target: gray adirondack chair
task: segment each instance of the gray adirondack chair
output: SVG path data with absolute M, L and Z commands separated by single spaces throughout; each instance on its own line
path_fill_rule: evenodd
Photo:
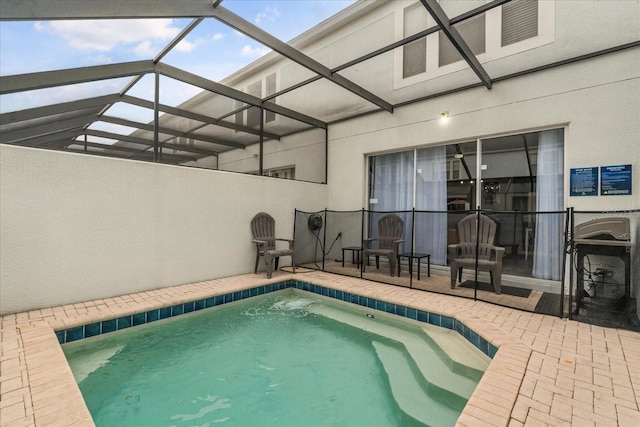
M 476 262 L 476 249 L 479 248 L 478 257 L 478 269 L 490 272 L 491 279 L 494 289 L 497 294 L 501 293 L 502 260 L 505 249 L 494 245 L 496 230 L 496 223 L 489 217 L 482 215 L 471 214 L 461 219 L 457 224 L 459 243 L 448 246 L 451 274 L 451 289 L 455 288 L 456 282 L 456 275 L 461 282 L 463 268 L 475 268 Z M 476 244 L 477 233 L 476 222 L 479 226 L 479 245 Z
M 254 272 L 257 274 L 260 256 L 263 256 L 267 278 L 271 278 L 273 270 L 273 262 L 275 259 L 275 269 L 278 269 L 279 258 L 283 256 L 290 256 L 293 272 L 295 274 L 294 250 L 294 240 L 290 239 L 275 238 L 275 220 L 268 214 L 264 212 L 260 212 L 254 216 L 251 222 L 251 226 L 253 237 L 252 242 L 256 244 L 256 258 Z M 288 242 L 288 249 L 276 249 L 276 241 Z
M 405 241 L 402 239 L 404 232 L 404 222 L 397 214 L 386 214 L 378 220 L 378 238 L 373 238 L 365 239 L 363 243 L 363 254 L 368 266 L 370 254 L 376 256 L 376 268 L 379 269 L 379 257 L 384 256 L 388 258 L 389 262 L 390 276 L 395 276 L 396 266 L 396 262 L 398 261 L 399 245 Z M 363 263 L 363 271 L 366 269 Z M 377 245 L 372 244 L 377 241 Z

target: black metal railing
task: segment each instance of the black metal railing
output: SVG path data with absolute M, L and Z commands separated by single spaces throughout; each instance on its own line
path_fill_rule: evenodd
M 607 212 L 579 211 L 569 208 L 563 211 L 497 211 L 480 209 L 447 211 L 404 210 L 400 211 L 375 211 L 371 210 L 306 212 L 297 210 L 294 230 L 296 265 L 344 275 L 357 277 L 386 284 L 439 293 L 450 294 L 523 310 L 590 322 L 598 308 L 585 307 L 583 282 L 601 287 L 599 299 L 624 297 L 624 301 L 610 307 L 612 311 L 624 309 L 626 322 L 618 322 L 613 326 L 633 329 L 637 322 L 635 294 L 640 291 L 640 281 L 631 277 L 633 267 L 639 269 L 638 248 L 640 229 L 640 210 Z M 464 263 L 461 280 L 452 281 L 450 248 L 461 242 L 457 227 L 461 220 L 470 215 L 476 216 L 476 222 L 483 216 L 491 219 L 496 225 L 493 245 L 502 249 L 501 287 L 499 296 L 492 284 L 492 273 L 485 270 L 487 261 L 477 258 L 472 264 Z M 578 252 L 574 237 L 574 228 L 585 221 L 604 217 L 629 218 L 631 235 L 627 262 L 606 260 L 590 256 L 584 264 L 577 261 Z M 378 237 L 377 223 L 380 218 L 389 213 L 397 214 L 404 221 L 404 229 L 394 271 L 389 270 L 390 261 L 384 256 L 379 257 L 379 268 L 372 262 L 376 256 L 364 256 L 365 239 Z M 475 227 L 475 254 L 481 253 L 481 228 Z M 311 229 L 310 218 L 314 218 L 316 229 Z

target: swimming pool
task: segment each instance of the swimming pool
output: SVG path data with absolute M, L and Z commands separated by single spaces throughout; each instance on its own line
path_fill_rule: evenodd
M 282 425 L 424 425 L 417 420 L 427 421 L 432 425 L 452 425 L 482 373 L 482 356 L 478 365 L 467 366 L 463 363 L 443 357 L 442 351 L 435 347 L 436 363 L 421 363 L 414 353 L 423 353 L 431 338 L 412 339 L 407 330 L 386 319 L 382 313 L 371 310 L 365 315 L 322 303 L 316 298 L 284 291 L 241 304 L 233 304 L 168 321 L 65 345 L 64 349 L 97 425 Z M 446 385 L 452 382 L 441 375 L 448 369 L 468 382 L 450 391 Z M 423 403 L 434 400 L 437 406 L 426 412 Z M 249 342 L 256 346 L 254 350 L 247 349 Z

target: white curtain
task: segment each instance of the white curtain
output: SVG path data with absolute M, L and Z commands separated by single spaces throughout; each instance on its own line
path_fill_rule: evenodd
M 414 152 L 410 151 L 381 155 L 370 158 L 371 181 L 369 210 L 388 212 L 393 211 L 404 211 L 411 210 L 413 205 L 414 165 Z M 404 250 L 409 251 L 411 247 L 411 213 L 398 213 L 405 222 Z M 383 214 L 370 215 L 369 227 L 369 237 L 377 237 L 377 221 Z
M 413 151 L 402 152 L 376 156 L 371 158 L 372 166 L 372 177 L 370 199 L 378 200 L 374 203 L 370 204 L 370 209 L 378 211 L 387 211 L 411 209 L 413 202 L 413 178 L 414 170 Z
M 540 212 L 563 211 L 564 180 L 563 173 L 564 169 L 563 160 L 563 128 L 540 132 L 538 147 L 537 170 L 536 211 Z M 534 257 L 533 262 L 533 276 L 538 278 L 556 280 L 560 280 L 561 276 L 562 264 L 564 260 L 563 252 L 564 214 L 550 214 L 538 213 L 536 217 Z
M 415 252 L 431 254 L 431 262 L 435 264 L 446 265 L 447 237 L 447 181 L 446 158 L 446 146 L 417 150 L 416 197 L 416 209 L 424 211 L 435 211 L 440 212 L 416 213 Z

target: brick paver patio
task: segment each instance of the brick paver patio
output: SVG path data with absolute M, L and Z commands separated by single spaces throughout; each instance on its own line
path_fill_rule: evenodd
M 93 301 L 8 315 L 0 318 L 0 426 L 92 426 L 93 422 L 59 344 L 54 331 L 117 317 L 292 278 L 436 313 L 455 317 L 500 348 L 457 422 L 459 426 L 640 426 L 640 333 L 623 330 L 605 328 L 554 317 L 526 312 L 453 296 L 425 292 L 320 272 L 312 272 L 294 275 L 277 271 L 270 281 L 262 274 L 249 274 Z

